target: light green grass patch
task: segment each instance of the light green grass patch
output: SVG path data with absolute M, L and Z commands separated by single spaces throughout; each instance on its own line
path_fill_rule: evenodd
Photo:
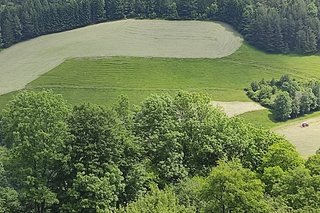
M 276 121 L 273 116 L 271 110 L 267 109 L 263 110 L 248 112 L 238 116 L 242 118 L 246 121 L 251 123 L 255 125 L 256 126 L 265 128 L 269 129 L 273 129 L 275 130 L 279 128 L 282 128 L 287 126 L 299 124 L 304 121 L 309 119 L 316 118 L 320 116 L 320 112 L 316 112 L 309 114 L 304 115 L 297 118 L 288 120 L 283 122 Z
M 252 81 L 256 80 L 278 78 L 286 73 L 299 80 L 304 80 L 314 78 L 320 80 L 320 56 L 311 56 L 275 55 L 263 53 L 248 45 L 244 44 L 237 52 L 230 56 L 219 59 L 195 59 L 123 57 L 81 58 L 69 59 L 49 72 L 41 76 L 37 79 L 27 85 L 27 89 L 33 90 L 46 89 L 51 89 L 61 94 L 72 104 L 87 102 L 110 105 L 122 94 L 127 95 L 131 103 L 138 104 L 151 94 L 168 93 L 173 94 L 181 90 L 200 92 L 206 93 L 210 96 L 212 100 L 221 101 L 250 101 L 243 90 L 244 88 L 249 86 Z M 245 113 L 242 117 L 256 124 L 268 128 L 272 128 L 283 124 L 273 120 L 270 112 L 266 110 Z M 10 98 L 6 95 L 0 97 L 0 103 L 4 103 Z
M 266 54 L 247 45 L 243 45 L 236 53 L 228 57 L 219 59 L 187 59 L 120 57 L 96 58 L 81 58 L 69 59 L 49 72 L 27 85 L 27 89 L 41 89 L 39 88 L 52 89 L 60 93 L 73 104 L 85 102 L 90 102 L 109 105 L 121 94 L 127 95 L 132 103 L 138 103 L 150 94 L 157 94 L 165 92 L 175 93 L 180 90 L 194 91 L 208 93 L 212 100 L 221 101 L 250 101 L 243 90 L 246 87 L 254 80 L 277 78 L 284 74 L 289 74 L 294 78 L 301 79 L 320 78 L 317 74 L 320 72 L 320 56 L 309 56 L 301 57 L 297 56 L 277 55 Z M 8 99 L 4 95 L 1 99 Z

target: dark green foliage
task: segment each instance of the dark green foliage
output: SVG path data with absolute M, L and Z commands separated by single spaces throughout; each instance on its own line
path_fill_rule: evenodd
M 311 156 L 306 162 L 306 169 L 307 167 L 310 171 L 312 175 L 320 175 L 320 154 L 318 154 Z
M 0 48 L 2 48 L 4 44 L 3 42 L 2 35 L 2 31 L 0 26 Z
M 312 80 L 306 83 L 304 82 L 298 82 L 287 75 L 283 75 L 278 81 L 273 78 L 270 82 L 263 80 L 259 82 L 252 82 L 250 88 L 246 89 L 248 96 L 253 100 L 269 108 L 273 109 L 274 114 L 276 119 L 280 121 L 284 121 L 290 118 L 295 118 L 301 115 L 307 114 L 311 112 L 319 110 L 320 98 L 320 84 L 318 81 Z
M 229 119 L 221 111 L 210 106 L 210 100 L 206 96 L 195 94 L 179 93 L 176 97 L 164 96 L 154 96 L 146 100 L 142 105 L 141 109 L 134 117 L 134 128 L 137 136 L 142 142 L 146 153 L 149 158 L 159 180 L 159 184 L 177 182 L 188 176 L 192 176 L 196 174 L 207 174 L 210 170 L 212 166 L 216 165 L 217 160 L 225 156 L 229 158 L 238 157 L 245 166 L 256 170 L 262 162 L 261 156 L 266 152 L 268 146 L 280 139 L 269 132 L 263 130 L 259 130 L 245 123 L 238 119 Z M 253 145 L 259 143 L 259 147 Z
M 105 9 L 104 11 L 105 4 L 104 0 L 92 0 L 91 3 L 91 18 L 92 23 L 97 23 L 101 22 L 105 20 Z
M 289 212 L 290 207 L 298 212 L 317 211 L 320 207 L 318 155 L 312 157 L 304 164 L 294 147 L 282 138 L 266 130 L 259 129 L 245 123 L 238 118 L 229 118 L 218 109 L 213 108 L 208 97 L 201 94 L 179 93 L 173 97 L 167 95 L 153 96 L 144 101 L 141 106 L 132 111 L 126 98 L 122 96 L 112 109 L 87 104 L 76 106 L 71 111 L 60 96 L 45 91 L 43 92 L 24 92 L 16 96 L 2 113 L 1 121 L 0 178 L 0 212 L 162 212 Z M 275 81 L 268 86 L 283 85 L 291 79 L 285 76 L 279 82 Z M 256 88 L 263 88 L 267 81 L 251 84 Z M 314 82 L 310 84 L 315 91 L 318 85 Z
M 9 156 L 4 168 L 9 170 L 8 178 L 11 183 L 19 193 L 21 204 L 24 209 L 28 209 L 35 212 L 43 212 L 52 205 L 59 202 L 57 198 L 55 180 L 59 172 L 68 159 L 68 155 L 64 155 L 65 144 L 70 138 L 66 121 L 69 111 L 67 106 L 61 97 L 50 92 L 39 92 L 41 93 L 29 92 L 25 92 L 21 93 L 13 100 L 9 104 L 2 114 L 1 134 L 3 135 L 3 145 L 8 148 Z
M 270 52 L 284 53 L 293 52 L 307 54 L 319 52 L 320 44 L 320 23 L 318 13 L 319 4 L 313 1 L 305 0 L 262 1 L 256 0 L 137 0 L 133 1 L 129 0 L 78 0 L 66 1 L 28 0 L 24 1 L 1 2 L 2 7 L 0 7 L 0 27 L 2 28 L 3 46 L 8 47 L 14 43 L 40 35 L 72 29 L 83 26 L 108 20 L 114 20 L 126 18 L 151 18 L 178 19 L 217 20 L 226 22 L 234 26 L 245 38 L 248 42 L 263 50 Z
M 97 106 L 85 105 L 75 107 L 69 120 L 70 131 L 74 138 L 69 145 L 70 153 L 69 172 L 62 174 L 63 179 L 67 180 L 69 188 L 66 189 L 66 197 L 63 198 L 62 207 L 65 211 L 69 212 L 73 210 L 80 211 L 93 212 L 98 207 L 103 210 L 110 210 L 116 206 L 118 202 L 127 202 L 134 199 L 138 196 L 145 192 L 148 179 L 146 169 L 140 160 L 139 146 L 135 140 L 124 127 L 121 122 L 117 117 L 115 112 Z M 125 115 L 123 102 L 120 102 L 121 109 L 121 117 Z M 89 199 L 91 203 L 87 203 Z
M 205 212 L 289 212 L 289 208 L 302 212 L 317 211 L 320 207 L 318 155 L 312 157 L 304 164 L 294 147 L 282 138 L 266 130 L 257 129 L 237 118 L 229 118 L 218 109 L 213 108 L 210 104 L 210 100 L 206 95 L 180 92 L 173 97 L 168 95 L 153 96 L 144 101 L 141 106 L 132 111 L 126 98 L 122 96 L 112 109 L 87 104 L 76 106 L 71 111 L 61 97 L 50 92 L 25 92 L 18 94 L 2 113 L 0 125 L 1 134 L 0 161 L 0 212 L 34 212 L 38 213 L 53 212 Z M 282 83 L 287 82 L 288 78 L 283 76 Z M 267 82 L 260 81 L 259 88 Z
M 276 97 L 274 103 L 273 107 L 275 116 L 276 119 L 280 121 L 284 121 L 290 118 L 290 116 L 292 112 L 292 101 L 288 93 L 286 92 L 279 92 Z

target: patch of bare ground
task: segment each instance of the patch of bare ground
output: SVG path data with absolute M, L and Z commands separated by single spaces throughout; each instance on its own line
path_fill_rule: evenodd
M 216 107 L 221 107 L 226 114 L 230 117 L 231 117 L 242 114 L 247 112 L 266 109 L 259 104 L 254 102 L 220 102 L 214 101 L 213 100 L 212 105 Z

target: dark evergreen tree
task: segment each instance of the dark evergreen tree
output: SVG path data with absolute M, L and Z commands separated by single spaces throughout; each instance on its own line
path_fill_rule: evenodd
M 97 23 L 101 22 L 105 20 L 105 12 L 104 8 L 105 4 L 104 0 L 92 0 L 91 5 L 91 19 L 92 23 Z
M 14 43 L 15 41 L 13 25 L 11 21 L 10 20 L 9 13 L 6 13 L 3 17 L 4 20 L 2 26 L 2 31 L 3 41 L 4 47 L 8 47 Z
M 2 48 L 4 44 L 3 42 L 2 35 L 1 24 L 0 27 L 0 48 Z
M 320 23 L 318 10 L 320 5 L 319 1 L 303 0 L 262 1 L 258 0 L 71 0 L 67 1 L 57 0 L 16 0 L 6 1 L 0 0 L 5 6 L 0 8 L 0 22 L 4 44 L 7 47 L 19 41 L 40 35 L 72 29 L 78 27 L 101 22 L 108 20 L 116 20 L 124 18 L 151 18 L 217 20 L 229 23 L 239 31 L 249 43 L 263 50 L 274 53 L 288 53 L 292 52 L 306 54 L 317 53 L 320 49 Z
M 22 34 L 24 39 L 28 39 L 34 37 L 36 35 L 35 28 L 34 23 L 33 25 L 33 20 L 31 16 L 27 10 L 24 10 L 22 14 Z
M 90 24 L 91 22 L 91 5 L 89 0 L 83 0 L 80 2 L 79 13 L 79 22 L 80 26 L 84 26 Z

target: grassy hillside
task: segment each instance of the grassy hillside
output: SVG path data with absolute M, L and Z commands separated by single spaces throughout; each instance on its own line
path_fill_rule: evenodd
M 90 102 L 109 105 L 121 94 L 127 95 L 132 103 L 138 103 L 147 96 L 153 93 L 162 93 L 164 92 L 173 93 L 179 90 L 184 90 L 204 92 L 209 94 L 213 100 L 224 101 L 249 101 L 243 90 L 253 80 L 277 78 L 284 74 L 289 74 L 298 79 L 312 78 L 316 78 L 320 79 L 320 56 L 308 56 L 276 55 L 266 54 L 247 45 L 243 45 L 236 53 L 228 57 L 220 59 L 180 59 L 158 58 L 115 57 L 105 58 L 82 58 L 70 59 L 27 85 L 27 89 L 36 90 L 43 88 L 52 89 L 61 94 L 73 104 L 84 102 Z M 10 95 L 1 96 L 0 103 L 5 103 Z
M 21 89 L 40 75 L 45 73 L 62 63 L 68 58 L 89 57 L 125 56 L 140 57 L 194 58 L 219 58 L 230 55 L 236 51 L 242 44 L 242 37 L 237 33 L 228 25 L 217 22 L 181 21 L 149 20 L 123 20 L 113 22 L 103 23 L 73 30 L 39 37 L 17 44 L 5 50 L 0 53 L 0 95 Z

